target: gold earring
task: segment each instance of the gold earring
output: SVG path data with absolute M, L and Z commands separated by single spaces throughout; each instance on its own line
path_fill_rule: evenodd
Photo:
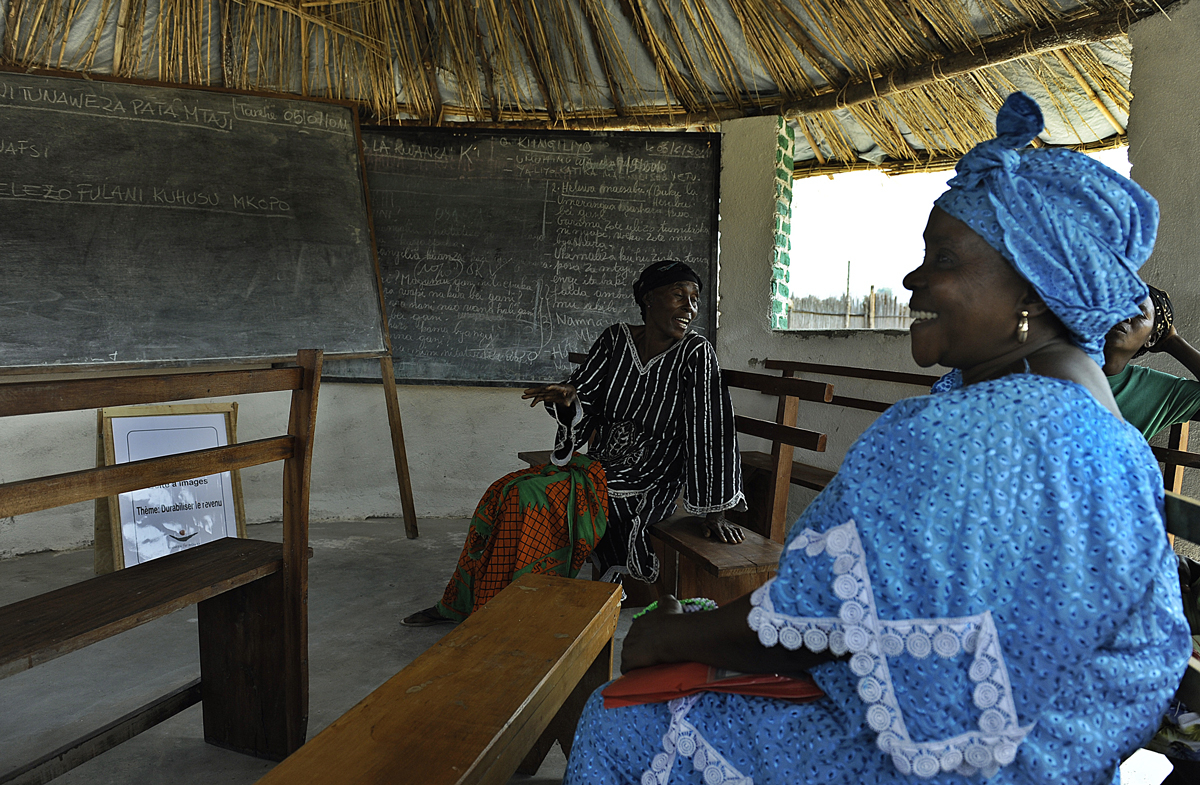
M 1028 315 L 1029 317 L 1028 311 L 1024 310 L 1020 313 L 1020 317 L 1017 328 L 1017 340 L 1019 344 L 1024 344 L 1028 337 L 1029 324 Z

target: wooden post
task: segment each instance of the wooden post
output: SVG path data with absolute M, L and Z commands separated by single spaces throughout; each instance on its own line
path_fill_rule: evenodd
M 850 295 L 850 283 L 851 277 L 850 275 L 851 263 L 849 259 L 847 262 L 847 273 L 845 295 L 845 328 L 849 329 L 850 325 L 851 312 Z
M 397 387 L 395 381 L 393 360 L 390 354 L 385 354 L 380 360 L 393 448 L 395 466 L 401 497 L 406 535 L 410 540 L 418 537 L 418 529 L 400 412 Z

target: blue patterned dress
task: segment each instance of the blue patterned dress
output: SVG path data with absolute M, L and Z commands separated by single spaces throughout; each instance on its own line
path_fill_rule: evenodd
M 1161 475 L 1144 439 L 1072 382 L 1021 373 L 961 389 L 901 401 L 885 412 L 852 448 L 836 477 L 792 528 L 777 577 L 754 594 L 749 623 L 764 644 L 852 655 L 812 670 L 827 697 L 803 705 L 713 692 L 663 704 L 606 710 L 594 694 L 579 725 L 565 782 L 574 785 L 613 783 L 873 783 L 877 782 L 1104 783 L 1116 781 L 1118 762 L 1152 735 L 1182 673 L 1190 649 L 1175 564 L 1163 529 Z

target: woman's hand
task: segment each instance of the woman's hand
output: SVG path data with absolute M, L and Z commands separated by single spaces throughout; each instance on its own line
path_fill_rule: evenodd
M 1168 326 L 1167 331 L 1153 344 L 1146 348 L 1151 353 L 1158 353 L 1166 351 L 1172 354 L 1174 353 L 1169 351 L 1172 347 L 1173 340 L 1177 337 L 1177 333 L 1173 324 Z
M 562 384 L 554 383 L 526 389 L 523 394 L 521 399 L 531 399 L 531 408 L 539 403 L 551 403 L 570 407 L 577 399 L 576 388 L 569 384 Z
M 672 661 L 664 655 L 661 649 L 667 634 L 664 627 L 669 627 L 670 617 L 683 615 L 682 605 L 672 595 L 666 595 L 658 600 L 657 608 L 634 621 L 622 644 L 621 663 L 621 671 L 625 673 L 635 669 Z
M 746 538 L 743 530 L 737 525 L 727 520 L 722 512 L 709 513 L 701 522 L 701 530 L 705 537 L 717 539 L 728 544 L 739 544 Z
M 621 668 L 623 672 L 653 665 L 684 661 L 693 661 L 746 673 L 772 673 L 797 676 L 824 662 L 849 658 L 849 653 L 838 659 L 827 649 L 818 653 L 802 648 L 793 652 L 782 646 L 764 647 L 755 632 L 746 622 L 751 609 L 750 594 L 711 611 L 684 613 L 680 604 L 671 596 L 660 599 L 658 608 L 634 621 L 622 645 Z

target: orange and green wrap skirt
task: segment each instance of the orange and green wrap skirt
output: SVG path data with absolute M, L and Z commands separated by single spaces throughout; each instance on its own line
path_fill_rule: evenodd
M 483 496 L 470 523 L 467 539 L 452 577 L 437 608 L 446 618 L 461 621 L 488 601 L 516 578 L 527 573 L 554 574 L 574 578 L 606 530 L 608 507 L 607 479 L 599 462 L 582 455 L 576 455 L 564 466 L 546 465 L 513 472 L 493 483 Z

